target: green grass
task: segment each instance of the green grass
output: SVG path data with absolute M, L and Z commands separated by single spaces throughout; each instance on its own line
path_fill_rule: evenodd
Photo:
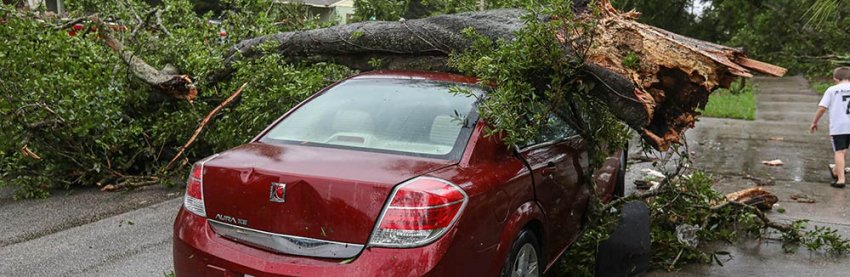
M 811 84 L 812 90 L 819 94 L 823 94 L 828 88 L 836 84 L 833 83 L 835 82 L 814 82 L 812 83 Z
M 806 77 L 809 82 L 811 88 L 816 94 L 822 95 L 827 89 L 835 84 L 831 77 L 813 76 L 808 76 Z
M 756 109 L 756 89 L 750 84 L 743 85 L 739 82 L 735 82 L 730 89 L 719 89 L 713 92 L 710 96 L 706 107 L 702 112 L 703 116 L 709 117 L 754 120 Z

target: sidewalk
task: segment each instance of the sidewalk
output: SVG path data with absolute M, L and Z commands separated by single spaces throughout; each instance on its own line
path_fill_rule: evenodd
M 828 121 L 820 121 L 821 130 L 816 134 L 809 134 L 807 129 L 816 110 L 820 95 L 811 91 L 806 80 L 801 77 L 782 78 L 755 78 L 759 93 L 757 97 L 758 102 L 757 119 L 753 121 L 707 118 L 702 118 L 696 128 L 686 133 L 688 143 L 693 154 L 694 166 L 711 173 L 719 179 L 715 189 L 725 193 L 732 192 L 755 186 L 754 181 L 742 178 L 747 175 L 775 180 L 775 185 L 763 187 L 779 197 L 779 207 L 785 208 L 786 212 L 769 211 L 768 215 L 772 220 L 787 221 L 801 219 L 811 219 L 811 225 L 822 225 L 836 228 L 845 237 L 850 238 L 850 189 L 836 189 L 829 186 L 831 179 L 827 167 L 833 160 L 827 132 Z M 724 262 L 724 266 L 712 265 L 689 265 L 679 272 L 652 272 L 651 276 L 847 276 L 850 271 L 850 257 L 831 257 L 801 249 L 795 254 L 785 254 L 779 243 L 748 240 L 733 245 L 726 243 L 718 243 L 712 247 L 732 253 L 733 260 Z M 791 195 L 805 195 L 815 199 L 817 203 L 799 203 L 791 199 Z M 786 165 L 779 167 L 763 166 L 762 161 L 781 159 Z

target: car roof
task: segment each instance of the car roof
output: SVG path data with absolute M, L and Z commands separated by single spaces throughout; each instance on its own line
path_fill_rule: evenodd
M 447 82 L 468 84 L 477 85 L 479 79 L 472 77 L 456 74 L 440 72 L 416 71 L 388 70 L 379 70 L 377 71 L 371 71 L 362 73 L 349 78 L 350 80 L 363 79 L 411 79 L 426 80 Z

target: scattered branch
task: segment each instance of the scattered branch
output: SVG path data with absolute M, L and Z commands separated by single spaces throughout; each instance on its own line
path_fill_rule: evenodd
M 20 150 L 24 156 L 31 158 L 35 160 L 42 160 L 42 158 L 34 152 L 28 148 L 28 145 L 23 145 Z
M 160 178 L 156 176 L 122 176 L 115 179 L 115 184 L 110 184 L 102 186 L 100 190 L 104 192 L 110 192 L 119 190 L 125 188 L 137 188 L 147 186 L 155 185 L 160 182 Z
M 82 17 L 71 20 L 61 25 L 54 27 L 55 30 L 62 30 L 70 28 L 75 25 L 81 23 L 89 18 L 88 16 L 86 17 Z
M 725 203 L 711 208 L 712 211 L 717 211 L 721 209 L 726 206 L 733 206 L 739 209 L 755 214 L 766 227 L 769 227 L 781 232 L 789 233 L 793 233 L 796 237 L 800 237 L 802 235 L 788 225 L 771 221 L 761 210 L 754 206 L 739 202 L 735 201 L 729 201 Z
M 162 21 L 161 15 L 163 10 L 159 9 L 157 9 L 155 13 L 156 22 L 157 28 L 168 36 L 171 37 L 173 36 L 171 32 L 166 28 Z
M 186 149 L 194 143 L 198 136 L 204 129 L 213 117 L 223 108 L 229 104 L 241 94 L 247 83 L 244 83 L 230 96 L 223 102 L 208 113 L 203 119 L 200 123 L 198 127 L 194 132 L 187 142 L 182 146 L 178 152 L 161 171 L 165 172 L 171 170 L 177 160 L 182 156 Z

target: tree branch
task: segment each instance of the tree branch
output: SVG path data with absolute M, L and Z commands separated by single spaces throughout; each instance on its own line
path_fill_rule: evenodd
M 98 32 L 106 45 L 119 54 L 134 76 L 154 88 L 158 91 L 174 98 L 192 101 L 197 95 L 197 90 L 189 75 L 181 75 L 156 69 L 134 54 L 132 51 L 125 49 L 124 45 L 113 36 L 111 28 L 104 23 L 96 15 L 89 18 L 97 27 Z
M 192 135 L 189 139 L 180 149 L 163 169 L 163 172 L 167 172 L 173 168 L 175 162 L 182 156 L 186 149 L 192 145 L 195 141 L 199 135 L 205 128 L 213 117 L 223 108 L 229 104 L 234 100 L 241 94 L 247 83 L 244 83 L 230 96 L 224 101 L 208 113 L 202 120 Z

